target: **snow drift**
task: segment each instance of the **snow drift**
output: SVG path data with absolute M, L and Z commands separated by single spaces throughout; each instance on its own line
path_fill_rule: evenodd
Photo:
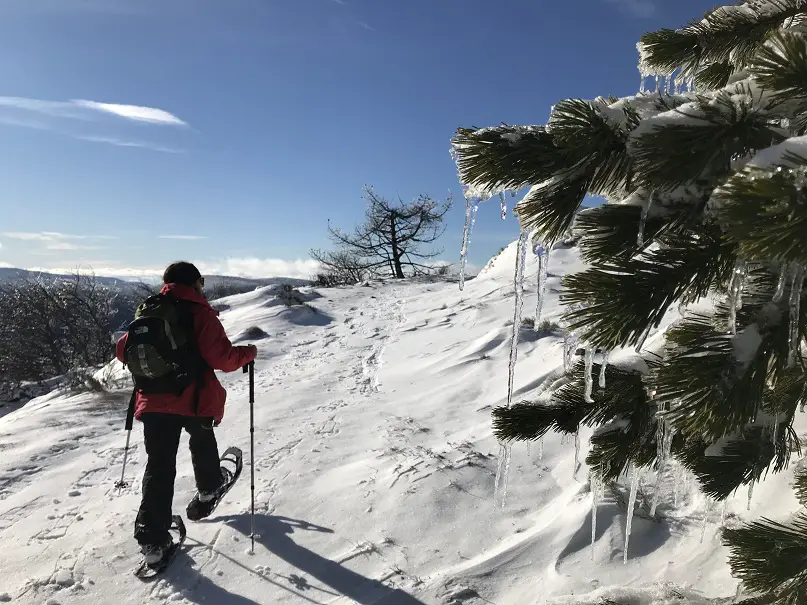
M 663 474 L 656 520 L 648 514 L 655 476 L 640 476 L 627 561 L 623 563 L 628 485 L 600 494 L 592 545 L 592 491 L 585 463 L 575 473 L 575 443 L 551 434 L 540 444 L 514 446 L 505 509 L 493 507 L 499 448 L 491 433 L 490 408 L 506 403 L 517 245 L 513 242 L 460 291 L 456 284 L 414 279 L 339 289 L 298 288 L 308 306 L 277 304 L 278 289 L 265 288 L 223 300 L 222 322 L 235 341 L 257 343 L 260 353 L 256 366 L 256 554 L 249 555 L 250 474 L 246 471 L 211 519 L 189 524 L 185 550 L 159 582 L 143 585 L 131 573 L 140 555 L 131 537 L 145 458 L 140 425 L 136 423 L 127 468 L 128 488 L 117 490 L 125 439 L 123 428 L 129 384 L 116 362 L 99 374 L 110 386 L 109 393 L 51 393 L 0 419 L 0 567 L 0 599 L 17 604 L 79 605 L 100 603 L 137 604 L 153 602 L 237 604 L 260 603 L 455 604 L 593 605 L 604 600 L 640 605 L 728 603 L 736 589 L 719 536 L 721 527 L 761 516 L 783 518 L 799 507 L 789 486 L 792 469 L 756 485 L 751 503 L 743 492 L 719 508 L 699 493 L 693 479 L 673 464 Z M 513 381 L 513 402 L 547 395 L 562 371 L 564 346 L 559 329 L 538 334 L 524 323 Z M 221 375 L 229 394 L 224 421 L 217 432 L 220 448 L 240 446 L 249 460 L 249 408 L 244 374 Z M 577 249 L 560 246 L 551 252 L 542 316 L 551 323 L 559 320 L 560 277 L 582 268 Z M 179 455 L 174 510 L 181 513 L 194 492 L 193 475 L 184 440 Z M 526 251 L 524 317 L 535 316 L 538 257 Z M 584 461 L 589 433 L 582 432 L 580 459 Z M 661 331 L 676 317 L 671 311 Z

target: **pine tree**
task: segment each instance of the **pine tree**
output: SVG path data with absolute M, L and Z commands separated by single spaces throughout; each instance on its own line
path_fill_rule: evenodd
M 596 427 L 587 461 L 599 481 L 614 481 L 632 466 L 658 470 L 671 455 L 698 477 L 705 494 L 723 501 L 743 486 L 750 488 L 769 472 L 781 472 L 801 450 L 791 423 L 807 392 L 803 339 L 807 328 L 807 310 L 802 303 L 807 250 L 807 0 L 752 0 L 716 9 L 678 29 L 665 29 L 644 35 L 638 45 L 642 83 L 639 94 L 625 98 L 567 99 L 553 107 L 547 125 L 457 129 L 452 148 L 470 208 L 482 198 L 530 187 L 514 211 L 535 244 L 551 246 L 573 227 L 588 269 L 564 278 L 562 301 L 569 306 L 564 319 L 587 349 L 586 363 L 569 364 L 566 384 L 546 403 L 521 402 L 497 408 L 493 414 L 494 433 L 503 443 L 537 440 L 550 430 L 574 434 L 581 425 Z M 807 510 L 786 521 L 765 519 L 724 532 L 732 570 L 763 603 L 807 603 Z M 605 388 L 591 377 L 600 371 L 590 351 L 636 348 L 645 362 L 609 368 Z M 719 300 L 712 311 L 706 304 L 688 312 L 667 330 L 659 347 L 642 347 L 649 332 L 658 327 L 671 308 L 684 308 L 708 297 Z M 586 193 L 603 197 L 609 203 L 580 211 Z M 799 475 L 796 491 L 807 506 L 807 476 Z

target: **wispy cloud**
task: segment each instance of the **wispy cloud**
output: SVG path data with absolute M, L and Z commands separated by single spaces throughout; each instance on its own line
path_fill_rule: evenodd
M 185 153 L 182 149 L 132 138 L 88 133 L 87 124 L 94 128 L 109 128 L 111 124 L 103 119 L 106 116 L 121 123 L 145 124 L 158 127 L 187 128 L 188 123 L 166 110 L 152 107 L 85 100 L 55 101 L 13 96 L 0 96 L 0 124 L 48 131 L 89 142 L 109 144 L 120 147 L 138 148 L 165 153 Z M 71 124 L 85 124 L 78 131 Z
M 78 119 L 90 119 L 91 115 L 101 113 L 116 116 L 127 120 L 161 125 L 180 126 L 187 126 L 186 122 L 169 112 L 161 109 L 143 106 L 116 104 L 85 100 L 56 101 L 36 99 L 23 97 L 0 96 L 0 107 L 10 108 L 54 116 Z
M 87 273 L 91 273 L 101 277 L 114 277 L 124 279 L 135 279 L 149 277 L 157 277 L 162 275 L 164 268 L 150 267 L 127 267 L 121 266 L 112 261 L 93 261 L 91 262 L 85 262 L 78 266 L 67 267 L 54 264 L 30 266 L 24 267 L 28 271 L 58 274 L 71 274 L 75 272 Z
M 98 136 L 88 135 L 78 135 L 74 138 L 90 142 L 105 143 L 121 147 L 140 148 L 165 153 L 172 153 L 176 154 L 185 153 L 184 149 L 173 148 L 141 141 L 120 139 L 115 137 Z
M 8 238 L 12 239 L 32 241 L 48 241 L 68 239 L 85 239 L 87 236 L 75 235 L 71 235 L 55 232 L 6 232 L 2 234 Z
M 368 31 L 374 32 L 377 31 L 376 29 L 367 23 L 363 21 L 358 20 L 354 22 L 360 27 Z
M 40 244 L 45 250 L 58 251 L 89 250 L 94 250 L 101 249 L 100 246 L 83 242 L 91 240 L 102 240 L 117 239 L 113 236 L 95 236 L 64 234 L 65 233 L 42 231 L 44 232 L 6 232 L 2 234 L 5 238 L 22 241 L 33 242 Z
M 654 0 L 604 0 L 609 4 L 628 14 L 636 17 L 645 18 L 649 17 L 655 14 L 657 8 Z
M 61 102 L 10 96 L 0 96 L 0 107 L 23 110 L 48 115 L 63 117 L 79 117 L 77 108 L 72 102 Z
M 52 128 L 43 121 L 1 116 L 0 117 L 0 124 L 4 124 L 9 125 L 41 130 L 49 130 Z
M 118 116 L 126 119 L 156 124 L 178 126 L 188 126 L 185 122 L 174 115 L 162 109 L 141 106 L 105 103 L 85 100 L 74 100 L 69 103 L 91 110 L 102 112 Z
M 206 239 L 206 236 L 188 235 L 160 235 L 158 239 L 181 240 L 199 240 Z
M 11 264 L 3 261 L 0 261 L 0 268 L 13 268 L 15 267 Z
M 86 245 L 63 241 L 50 241 L 45 244 L 46 249 L 57 251 L 92 250 L 97 250 L 102 248 L 98 246 Z

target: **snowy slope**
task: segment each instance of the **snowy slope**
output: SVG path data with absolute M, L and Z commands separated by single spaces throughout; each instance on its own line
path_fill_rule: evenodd
M 108 394 L 50 395 L 0 419 L 0 600 L 20 604 L 77 605 L 107 603 L 130 605 L 155 602 L 228 604 L 357 603 L 363 605 L 473 604 L 592 604 L 626 598 L 637 605 L 682 602 L 664 582 L 671 582 L 694 604 L 734 595 L 737 582 L 730 577 L 719 538 L 719 526 L 762 515 L 782 518 L 798 506 L 788 486 L 792 469 L 756 487 L 749 512 L 745 493 L 739 493 L 726 510 L 709 504 L 679 472 L 669 471 L 662 482 L 662 523 L 636 517 L 626 565 L 622 561 L 626 515 L 612 493 L 598 507 L 596 543 L 591 549 L 591 496 L 585 464 L 574 477 L 575 443 L 550 435 L 541 448 L 515 445 L 505 510 L 493 509 L 498 446 L 490 430 L 490 409 L 506 401 L 515 245 L 511 245 L 460 292 L 456 283 L 413 280 L 327 290 L 304 289 L 310 306 L 288 308 L 278 302 L 273 287 L 221 300 L 223 325 L 234 340 L 259 344 L 260 357 L 256 367 L 256 546 L 250 555 L 249 412 L 245 374 L 221 375 L 229 396 L 224 422 L 217 432 L 221 448 L 234 444 L 245 450 L 245 473 L 210 520 L 188 525 L 186 549 L 161 581 L 145 585 L 130 574 L 139 556 L 131 536 L 145 458 L 140 424 L 136 424 L 127 469 L 128 489 L 117 490 L 125 439 L 123 423 L 128 396 L 125 383 Z M 562 367 L 563 342 L 559 335 L 540 338 L 523 330 L 513 400 L 533 397 L 551 384 Z M 582 268 L 575 249 L 553 250 L 545 317 L 557 320 L 559 275 Z M 185 436 L 178 461 L 174 511 L 182 513 L 194 490 Z M 524 316 L 534 315 L 536 259 L 528 254 Z M 650 495 L 654 478 L 648 476 L 640 491 Z M 581 458 L 585 457 L 588 434 L 582 434 Z

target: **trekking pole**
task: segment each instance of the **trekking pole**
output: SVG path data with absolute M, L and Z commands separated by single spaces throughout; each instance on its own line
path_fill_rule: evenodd
M 254 554 L 255 529 L 254 524 L 255 496 L 254 443 L 254 361 L 246 365 L 243 368 L 244 373 L 249 373 L 249 392 L 250 414 L 250 458 L 251 480 L 251 521 L 250 530 L 251 548 L 250 553 Z
M 127 435 L 123 461 L 121 479 L 114 484 L 116 488 L 120 489 L 128 487 L 128 482 L 125 481 L 125 471 L 131 434 L 133 425 L 136 397 L 136 389 L 133 389 L 125 423 L 125 428 L 127 431 Z

